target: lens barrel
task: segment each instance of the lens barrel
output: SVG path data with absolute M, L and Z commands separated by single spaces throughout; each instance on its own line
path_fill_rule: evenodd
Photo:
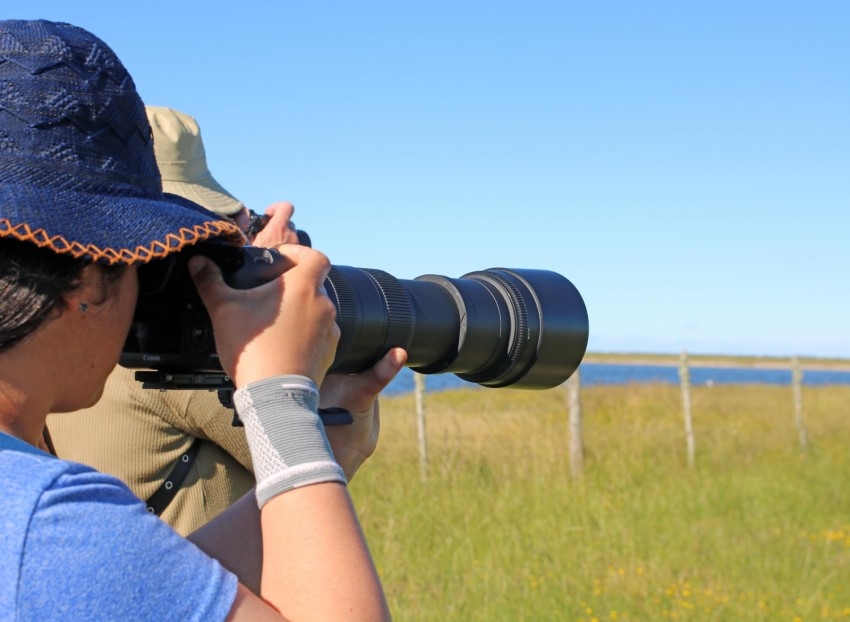
M 489 387 L 544 389 L 560 385 L 575 371 L 584 356 L 588 339 L 588 314 L 583 300 L 572 283 L 560 274 L 546 270 L 497 268 L 469 273 L 459 278 L 428 274 L 409 280 L 398 279 L 381 270 L 333 266 L 325 282 L 326 290 L 336 306 L 341 336 L 330 372 L 357 373 L 370 367 L 392 347 L 402 347 L 408 351 L 407 366 L 422 374 L 453 373 L 467 381 Z

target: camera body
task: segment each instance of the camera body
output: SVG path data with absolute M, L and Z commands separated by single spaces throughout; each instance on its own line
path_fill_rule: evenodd
M 372 366 L 393 346 L 408 350 L 407 366 L 422 374 L 454 373 L 463 379 L 483 386 L 543 389 L 559 385 L 575 371 L 584 355 L 588 338 L 587 309 L 577 289 L 563 276 L 547 270 L 494 268 L 454 278 L 428 274 L 407 281 L 378 270 L 333 265 L 324 286 L 336 308 L 341 337 L 329 373 L 358 373 Z M 285 260 L 276 250 L 205 243 L 139 268 L 140 292 L 132 326 L 119 361 L 122 367 L 149 370 L 150 388 L 215 388 L 232 386 L 222 370 L 217 354 L 211 322 L 190 278 L 186 262 L 196 253 L 211 257 L 221 269 L 226 283 L 236 289 L 249 289 L 278 277 L 284 269 Z
M 211 243 L 182 251 L 162 260 L 158 260 L 139 269 L 139 295 L 132 326 L 120 358 L 120 365 L 131 368 L 148 368 L 176 373 L 204 374 L 222 372 L 215 346 L 212 324 L 188 271 L 187 261 L 195 254 L 203 254 L 213 259 L 221 269 L 225 282 L 235 289 L 250 289 L 277 277 L 283 271 L 283 261 L 278 252 L 258 247 L 235 247 Z

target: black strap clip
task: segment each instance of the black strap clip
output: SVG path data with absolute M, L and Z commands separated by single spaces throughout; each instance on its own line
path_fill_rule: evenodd
M 201 442 L 201 438 L 196 438 L 187 451 L 180 456 L 169 474 L 163 483 L 146 502 L 148 512 L 160 516 L 172 500 L 181 486 L 193 464 L 197 455 Z

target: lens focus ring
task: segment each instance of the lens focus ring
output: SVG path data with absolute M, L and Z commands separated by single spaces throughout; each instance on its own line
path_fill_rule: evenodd
M 380 290 L 386 306 L 387 316 L 387 330 L 384 345 L 384 352 L 393 347 L 407 347 L 410 340 L 413 321 L 413 314 L 409 297 L 406 291 L 395 277 L 383 271 L 374 269 L 364 269 L 365 272 L 371 276 Z

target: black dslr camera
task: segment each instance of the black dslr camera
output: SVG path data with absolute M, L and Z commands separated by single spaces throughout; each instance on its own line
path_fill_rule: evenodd
M 488 387 L 547 389 L 563 383 L 576 369 L 584 356 L 588 338 L 588 314 L 578 290 L 564 276 L 545 270 L 493 268 L 453 278 L 430 274 L 402 281 L 381 270 L 333 266 L 325 282 L 326 291 L 335 305 L 341 334 L 330 372 L 358 373 L 374 365 L 391 347 L 400 346 L 408 351 L 407 366 L 422 374 L 454 373 L 464 380 Z M 206 242 L 139 268 L 140 291 L 132 327 L 119 362 L 124 367 L 147 370 L 135 375 L 146 387 L 165 389 L 225 389 L 233 386 L 222 371 L 216 351 L 210 320 L 197 294 L 187 268 L 188 257 L 199 253 L 211 257 L 221 268 L 226 282 L 235 289 L 249 289 L 279 276 L 285 263 L 277 251 L 254 247 L 233 247 Z

